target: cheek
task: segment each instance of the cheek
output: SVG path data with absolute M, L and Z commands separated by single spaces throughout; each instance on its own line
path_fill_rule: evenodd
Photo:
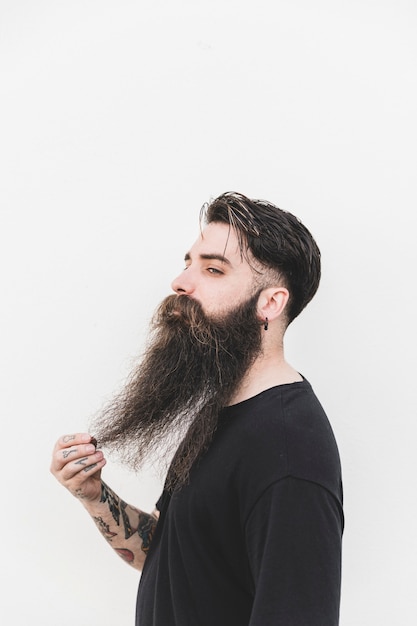
M 200 285 L 200 289 L 196 289 L 196 292 L 193 294 L 200 303 L 205 313 L 209 315 L 221 315 L 228 312 L 249 299 L 254 296 L 258 289 L 253 283 L 251 278 L 245 279 L 240 278 L 232 282 L 223 283 L 223 281 L 219 281 L 213 285 Z
M 202 305 L 204 311 L 208 316 L 221 317 L 235 308 L 245 299 L 240 291 L 233 291 L 229 289 L 223 290 L 219 289 L 216 293 L 206 298 Z
M 201 294 L 201 297 L 197 298 L 201 305 L 205 314 L 209 316 L 215 315 L 221 313 L 228 305 L 230 298 L 230 294 L 224 294 L 220 292 L 213 294 Z

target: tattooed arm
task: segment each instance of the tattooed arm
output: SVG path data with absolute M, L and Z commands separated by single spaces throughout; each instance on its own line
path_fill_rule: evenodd
M 90 435 L 84 433 L 62 436 L 55 445 L 51 466 L 51 471 L 58 481 L 68 489 L 75 497 L 79 499 L 95 522 L 101 533 L 117 554 L 136 569 L 141 570 L 155 530 L 159 514 L 157 510 L 151 514 L 145 513 L 126 503 L 117 496 L 101 479 L 101 471 L 106 463 L 102 450 L 97 450 Z

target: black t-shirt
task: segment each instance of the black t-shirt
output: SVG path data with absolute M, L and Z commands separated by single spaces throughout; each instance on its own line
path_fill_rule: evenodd
M 337 626 L 339 619 L 341 569 L 341 547 L 343 527 L 342 488 L 339 454 L 330 424 L 309 383 L 304 381 L 278 386 L 222 411 L 214 438 L 208 450 L 192 470 L 189 483 L 173 495 L 164 492 L 159 501 L 160 518 L 146 561 L 139 586 L 136 625 L 144 626 Z

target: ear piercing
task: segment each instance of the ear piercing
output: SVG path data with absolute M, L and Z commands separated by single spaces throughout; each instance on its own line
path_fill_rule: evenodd
M 264 330 L 267 331 L 268 329 L 268 319 L 266 316 L 264 324 Z

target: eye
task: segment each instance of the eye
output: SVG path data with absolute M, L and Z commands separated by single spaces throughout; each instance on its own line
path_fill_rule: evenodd
M 218 269 L 213 267 L 206 268 L 208 272 L 214 275 L 222 275 L 223 273 L 222 271 Z

